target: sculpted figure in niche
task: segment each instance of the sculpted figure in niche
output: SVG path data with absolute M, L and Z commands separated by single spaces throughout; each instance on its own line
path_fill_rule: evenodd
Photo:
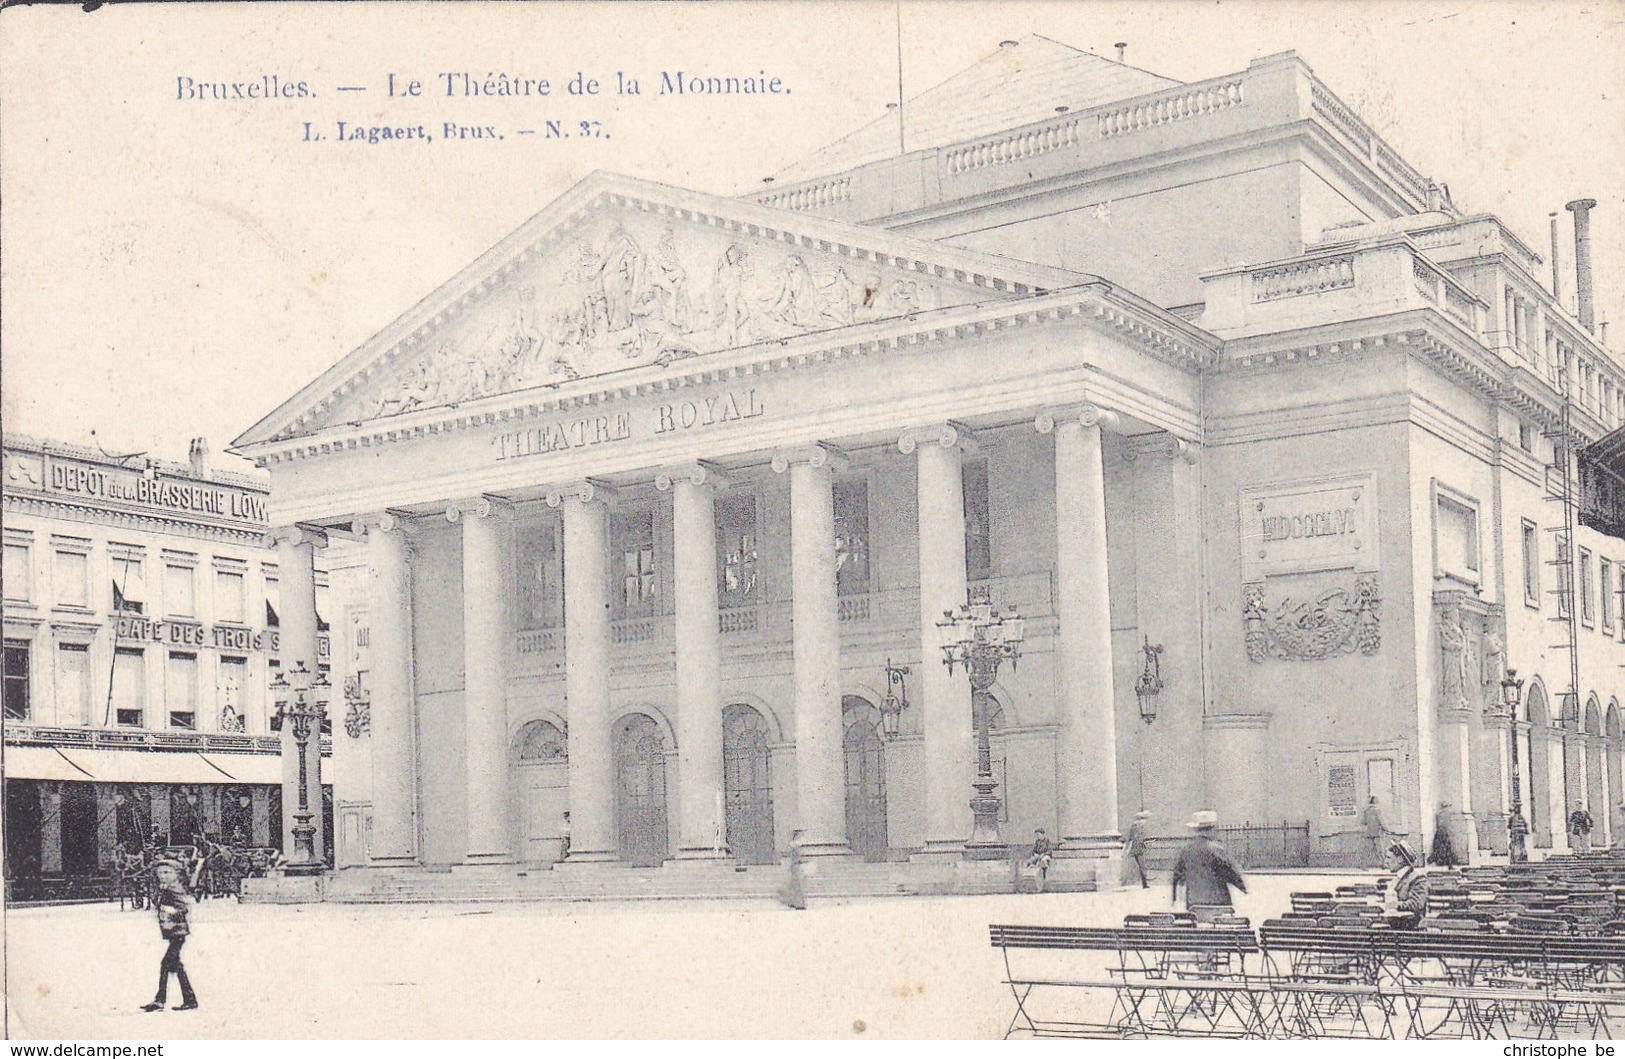
M 1466 707 L 1467 665 L 1466 638 L 1460 625 L 1454 617 L 1443 617 L 1439 624 L 1439 629 L 1442 657 L 1441 677 L 1442 675 L 1441 701 L 1448 706 Z
M 1505 647 L 1501 638 L 1495 631 L 1487 631 L 1484 636 L 1482 654 L 1482 679 L 1486 689 L 1486 694 L 1494 697 L 1493 701 L 1498 701 L 1501 691 L 1500 684 L 1505 675 Z

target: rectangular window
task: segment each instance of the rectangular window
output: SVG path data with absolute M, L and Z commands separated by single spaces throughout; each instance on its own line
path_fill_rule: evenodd
M 215 608 L 217 621 L 242 624 L 246 621 L 245 590 L 245 577 L 242 572 L 216 569 L 215 574 Z
M 871 562 L 867 481 L 863 479 L 848 479 L 835 482 L 833 491 L 837 589 L 839 595 L 860 595 L 871 591 Z
M 224 732 L 246 732 L 246 707 L 242 697 L 247 683 L 247 658 L 222 656 L 218 665 L 218 694 L 220 714 L 220 730 Z
M 1615 603 L 1614 588 L 1614 565 L 1609 559 L 1599 559 L 1599 595 L 1601 607 L 1601 625 L 1604 632 L 1612 632 L 1614 624 Z
M 1520 422 L 1518 426 L 1518 437 L 1519 447 L 1527 453 L 1533 454 L 1535 446 L 1535 429 L 1530 423 Z
M 1478 511 L 1471 503 L 1437 491 L 1435 496 L 1436 526 L 1436 575 L 1451 575 L 1472 584 L 1478 584 L 1480 565 L 1479 556 Z
M 1538 527 L 1532 522 L 1524 519 L 1521 524 L 1523 584 L 1525 603 L 1538 608 L 1540 604 L 1540 556 Z
M 56 589 L 56 601 L 58 605 L 79 608 L 88 608 L 90 600 L 89 591 L 89 555 L 83 552 L 58 550 L 55 554 L 54 578 Z
M 990 515 L 988 485 L 988 462 L 984 459 L 966 460 L 962 468 L 963 506 L 965 529 L 966 575 L 971 581 L 991 577 L 992 570 L 990 536 Z
M 198 692 L 198 662 L 196 654 L 171 652 L 167 660 L 166 687 L 166 705 L 168 710 L 170 727 L 180 729 L 195 729 Z
M 1578 589 L 1580 600 L 1580 616 L 1583 623 L 1589 625 L 1595 622 L 1595 604 L 1591 553 L 1582 547 L 1579 551 L 1578 576 Z
M 267 576 L 265 583 L 265 623 L 268 628 L 279 628 L 280 592 L 279 581 L 272 577 Z
M 66 726 L 92 724 L 92 688 L 88 644 L 64 643 L 58 645 L 56 683 L 57 707 L 57 723 Z
M 145 655 L 141 648 L 121 648 L 116 649 L 113 673 L 112 695 L 117 725 L 140 728 L 144 723 L 147 683 L 145 669 Z
M 6 602 L 28 603 L 32 600 L 30 550 L 27 545 L 7 543 L 3 547 L 3 565 L 0 569 L 0 581 L 3 585 L 3 597 Z
M 195 617 L 197 612 L 196 605 L 196 585 L 195 568 L 185 565 L 165 564 L 165 606 L 168 615 L 176 617 Z
M 620 611 L 625 616 L 641 616 L 654 613 L 659 589 L 655 561 L 653 510 L 647 507 L 635 511 L 618 513 L 613 520 L 612 535 L 615 553 L 620 555 L 621 590 L 619 595 Z
M 3 658 L 3 707 L 5 720 L 28 720 L 30 715 L 30 644 L 26 641 L 5 640 Z
M 759 557 L 755 497 L 734 495 L 716 501 L 715 510 L 718 554 L 719 606 L 725 608 L 745 606 L 756 602 Z
M 1557 590 L 1559 617 L 1566 619 L 1570 616 L 1572 604 L 1571 592 L 1574 581 L 1574 573 L 1570 559 L 1571 552 L 1568 542 L 1560 536 L 1557 543 L 1557 557 L 1555 564 L 1558 574 L 1559 586 Z
M 112 562 L 113 608 L 116 612 L 128 614 L 144 614 L 147 597 L 144 575 L 144 561 L 137 555 L 114 555 Z
M 557 522 L 544 522 L 539 525 L 519 528 L 517 573 L 521 629 L 554 629 L 563 625 L 563 569 Z

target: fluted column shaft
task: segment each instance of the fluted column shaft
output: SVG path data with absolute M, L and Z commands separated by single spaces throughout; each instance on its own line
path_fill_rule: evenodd
M 1063 699 L 1058 759 L 1063 845 L 1111 845 L 1119 841 L 1115 737 L 1114 677 L 1110 616 L 1101 422 L 1114 418 L 1113 413 L 1087 407 L 1080 412 L 1052 418 L 1055 449 L 1057 610 Z
M 802 853 L 809 855 L 849 853 L 845 822 L 845 786 L 841 720 L 840 659 L 834 541 L 832 453 L 821 445 L 776 454 L 772 463 L 776 472 L 790 471 L 791 511 L 793 658 L 797 790 Z
M 916 699 L 923 711 L 925 783 L 927 812 L 925 853 L 961 853 L 973 826 L 970 800 L 975 769 L 972 701 L 967 681 L 950 674 L 941 659 L 939 621 L 966 601 L 967 591 L 961 433 L 955 426 L 941 425 L 903 433 L 898 446 L 904 453 L 917 452 L 919 571 L 919 668 L 915 677 Z
M 511 861 L 505 696 L 503 648 L 507 637 L 505 560 L 503 542 L 503 509 L 489 500 L 481 499 L 449 508 L 447 517 L 461 524 L 463 549 L 463 612 L 465 760 L 466 863 L 502 863 Z
M 293 671 L 301 662 L 312 676 L 319 672 L 318 624 L 315 587 L 315 549 L 326 543 L 324 535 L 318 531 L 297 526 L 274 529 L 267 536 L 277 555 L 279 595 L 279 659 L 284 675 Z M 295 815 L 299 802 L 299 756 L 291 725 L 284 725 L 281 734 L 283 769 L 283 848 L 291 857 L 295 848 L 293 830 L 298 822 Z M 312 848 L 318 862 L 324 858 L 323 800 L 321 793 L 320 733 L 312 733 L 305 758 L 307 799 L 313 828 Z M 336 707 L 331 700 L 327 704 L 330 716 Z
M 725 856 L 726 850 L 722 810 L 723 766 L 720 638 L 718 624 L 717 552 L 714 513 L 714 471 L 697 465 L 660 474 L 656 485 L 672 491 L 674 524 L 677 735 L 679 754 L 679 859 Z
M 563 506 L 566 647 L 565 652 L 571 828 L 570 861 L 614 860 L 618 857 L 614 813 L 614 775 L 610 734 L 609 657 L 611 630 L 607 582 L 606 508 L 591 485 L 582 485 L 572 494 L 549 494 L 549 504 Z
M 371 862 L 379 866 L 414 864 L 418 855 L 416 809 L 416 765 L 413 740 L 415 705 L 412 662 L 412 599 L 409 562 L 410 546 L 402 526 L 395 517 L 386 515 L 365 529 L 371 578 L 368 619 L 371 639 L 370 736 L 372 756 L 372 811 Z

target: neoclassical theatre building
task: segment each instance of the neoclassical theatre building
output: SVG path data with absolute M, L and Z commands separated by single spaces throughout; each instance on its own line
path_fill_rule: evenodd
M 1625 372 L 1594 329 L 1586 212 L 1575 213 L 1577 270 L 1559 269 L 1491 215 L 1465 215 L 1289 52 L 1189 85 L 1035 37 L 1003 44 L 979 65 L 909 104 L 909 151 L 897 154 L 895 114 L 849 136 L 746 195 L 728 198 L 615 175 L 593 174 L 246 432 L 235 446 L 270 471 L 272 522 L 303 534 L 281 557 L 283 577 L 337 539 L 363 542 L 363 564 L 333 574 L 351 588 L 344 657 L 369 713 L 334 749 L 340 866 L 629 865 L 774 862 L 794 840 L 805 852 L 949 871 L 971 831 L 979 720 L 987 720 L 1003 840 L 1022 846 L 1042 827 L 1063 847 L 1055 876 L 1108 883 L 1130 817 L 1147 808 L 1155 834 L 1180 835 L 1192 810 L 1214 808 L 1255 862 L 1353 864 L 1368 856 L 1360 814 L 1374 797 L 1390 829 L 1429 840 L 1439 818 L 1474 857 L 1504 855 L 1514 773 L 1534 855 L 1566 847 L 1566 808 L 1590 806 L 1599 843 L 1620 833 L 1621 540 L 1608 462 L 1586 457 L 1625 413 Z M 1024 648 L 975 707 L 964 671 L 943 665 L 937 621 L 971 596 L 1025 618 Z M 284 611 L 282 641 L 314 643 L 313 614 Z M 1523 680 L 1517 714 L 1505 708 L 1503 680 Z

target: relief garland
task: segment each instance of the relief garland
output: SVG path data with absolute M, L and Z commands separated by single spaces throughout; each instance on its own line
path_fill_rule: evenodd
M 1248 660 L 1258 664 L 1269 658 L 1291 661 L 1319 661 L 1357 652 L 1374 656 L 1380 647 L 1381 596 L 1376 576 L 1362 576 L 1349 588 L 1339 588 L 1299 603 L 1285 597 L 1271 609 L 1265 601 L 1263 582 L 1244 585 L 1243 619 Z

